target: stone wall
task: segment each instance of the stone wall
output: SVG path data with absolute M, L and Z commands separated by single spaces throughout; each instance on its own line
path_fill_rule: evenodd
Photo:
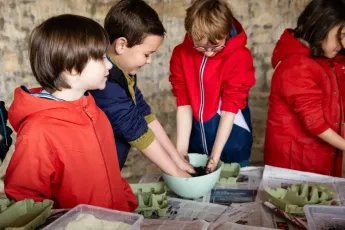
M 37 85 L 31 73 L 28 57 L 27 46 L 28 35 L 33 28 L 44 20 L 54 15 L 66 13 L 80 14 L 92 18 L 102 24 L 106 13 L 116 1 L 104 0 L 0 0 L 0 98 L 6 101 L 7 106 L 13 101 L 13 89 L 22 84 L 32 87 Z M 272 72 L 270 58 L 276 41 L 286 27 L 294 27 L 298 16 L 310 0 L 228 0 L 236 17 L 243 25 L 248 36 L 248 46 L 252 52 L 256 69 L 256 85 L 250 92 L 250 103 L 252 114 L 255 141 L 251 159 L 253 164 L 262 164 L 263 146 L 267 107 L 267 100 Z M 184 21 L 185 11 L 191 0 L 148 0 L 147 2 L 159 13 L 167 31 L 167 35 L 163 45 L 155 55 L 152 65 L 145 67 L 138 73 L 139 85 L 146 99 L 172 139 L 175 140 L 175 102 L 170 91 L 171 87 L 168 80 L 169 70 L 169 60 L 173 47 L 183 40 L 184 32 Z M 135 178 L 148 171 L 154 171 L 158 169 L 154 166 L 137 151 L 133 150 L 130 155 L 122 174 L 126 177 Z

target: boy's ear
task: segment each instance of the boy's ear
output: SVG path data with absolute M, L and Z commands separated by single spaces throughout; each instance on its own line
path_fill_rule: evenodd
M 114 42 L 113 48 L 116 54 L 122 54 L 125 50 L 127 47 L 127 39 L 125 37 L 121 37 L 117 39 Z
M 61 76 L 65 76 L 63 77 L 70 76 L 76 76 L 81 74 L 77 72 L 75 68 L 73 68 L 73 69 L 69 71 L 70 70 L 64 70 L 61 74 Z

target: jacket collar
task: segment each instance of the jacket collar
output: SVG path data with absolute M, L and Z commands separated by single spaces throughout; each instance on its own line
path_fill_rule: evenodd
M 126 90 L 127 94 L 128 92 L 129 94 L 128 83 L 125 76 L 123 72 L 108 55 L 107 58 L 110 62 L 111 62 L 113 66 L 111 70 L 109 72 L 108 80 L 111 82 L 119 84 L 122 88 Z M 135 74 L 134 76 L 130 76 L 134 78 L 134 88 L 136 88 L 137 82 L 137 78 Z

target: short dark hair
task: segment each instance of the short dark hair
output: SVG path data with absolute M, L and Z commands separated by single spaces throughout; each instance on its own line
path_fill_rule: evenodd
M 107 14 L 104 23 L 104 27 L 109 36 L 111 45 L 117 38 L 126 37 L 128 43 L 127 46 L 130 47 L 141 44 L 145 38 L 149 35 L 155 35 L 164 37 L 165 33 L 164 27 L 158 16 L 157 12 L 146 3 L 141 0 L 121 0 L 111 8 Z
M 79 73 L 81 73 L 87 63 L 91 58 L 97 60 L 102 60 L 109 44 L 109 40 L 107 34 L 100 24 L 91 19 L 81 16 L 67 14 L 49 18 L 34 29 L 31 34 L 29 40 L 29 52 L 31 68 L 36 79 L 42 87 L 50 93 L 65 88 L 70 88 L 70 85 L 60 76 L 63 71 L 72 71 L 73 69 Z
M 338 39 L 342 47 L 341 38 L 341 32 L 345 25 L 345 0 L 312 0 L 301 14 L 298 19 L 297 26 L 294 31 L 294 36 L 305 41 L 309 44 L 311 51 L 311 55 L 317 57 L 323 56 L 322 42 L 327 36 L 330 30 L 336 26 L 340 26 L 338 33 Z

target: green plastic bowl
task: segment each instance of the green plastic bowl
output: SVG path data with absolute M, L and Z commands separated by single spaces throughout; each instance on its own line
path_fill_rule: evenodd
M 191 199 L 199 198 L 205 195 L 214 187 L 220 176 L 221 170 L 223 164 L 220 160 L 215 171 L 209 174 L 203 176 L 188 178 L 181 178 L 168 175 L 162 172 L 162 176 L 165 182 L 172 191 L 181 197 Z M 190 153 L 192 154 L 188 154 L 191 166 L 192 165 L 195 167 L 206 166 L 208 160 L 208 156 L 204 154 L 194 154 Z

